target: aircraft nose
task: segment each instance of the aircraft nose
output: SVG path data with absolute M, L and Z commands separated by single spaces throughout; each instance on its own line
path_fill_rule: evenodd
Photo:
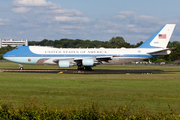
M 3 55 L 3 57 L 5 60 L 7 57 L 11 56 L 11 52 L 10 51 L 6 53 Z
M 6 52 L 3 56 L 4 60 L 5 58 L 6 57 L 8 56 Z

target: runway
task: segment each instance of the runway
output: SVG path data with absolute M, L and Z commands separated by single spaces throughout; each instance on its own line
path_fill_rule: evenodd
M 28 73 L 52 73 L 67 74 L 161 74 L 171 72 L 180 72 L 180 71 L 170 71 L 154 70 L 100 70 L 84 71 L 86 70 L 82 71 L 73 69 L 66 69 L 68 70 L 62 69 L 26 69 L 22 70 L 14 69 L 0 69 L 0 72 L 13 72 Z

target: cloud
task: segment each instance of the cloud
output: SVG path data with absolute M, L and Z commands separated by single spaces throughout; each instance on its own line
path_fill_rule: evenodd
M 106 20 L 100 20 L 97 22 L 95 22 L 94 28 L 92 31 L 93 34 L 97 34 L 98 33 L 99 35 L 105 33 L 104 35 L 113 37 L 120 36 L 124 37 L 127 42 L 135 43 L 137 42 L 144 41 L 146 40 L 158 30 L 162 27 L 164 26 L 165 22 L 161 21 L 160 18 L 152 16 L 144 15 L 138 15 L 137 13 L 130 11 L 121 11 L 123 12 L 119 12 L 115 17 L 114 15 L 113 19 L 110 18 Z M 109 37 L 108 37 L 106 38 L 111 38 Z
M 61 14 L 69 16 L 76 16 L 74 15 L 79 16 L 83 16 L 85 15 L 81 12 L 77 10 L 73 9 L 74 10 L 62 9 L 60 8 L 55 10 L 49 11 L 52 13 Z
M 46 0 L 14 0 L 13 4 L 14 6 L 15 7 L 11 10 L 15 13 L 27 13 L 29 12 L 32 16 L 33 14 L 32 18 L 36 19 L 38 21 L 36 22 L 51 24 L 49 23 L 58 22 L 75 23 L 88 23 L 92 21 L 92 19 L 90 19 L 84 15 L 81 11 L 74 9 L 70 10 L 61 8 L 62 7 L 58 4 L 55 4 L 51 2 L 47 2 Z M 27 16 L 29 14 L 27 14 L 23 16 Z M 33 17 L 34 15 L 35 17 Z
M 0 18 L 0 22 L 9 22 L 9 19 L 4 19 Z
M 28 37 L 31 37 L 27 39 L 31 40 L 33 37 L 33 40 L 49 38 L 49 39 L 53 39 L 58 38 L 59 40 L 59 36 L 66 38 L 83 38 L 78 36 L 83 36 L 89 33 L 87 27 L 89 27 L 89 24 L 92 24 L 93 19 L 88 18 L 85 14 L 78 10 L 74 9 L 64 9 L 58 4 L 47 2 L 47 0 L 35 0 L 37 1 L 31 0 L 14 0 L 13 4 L 13 8 L 10 10 L 14 13 L 18 14 L 19 18 L 17 18 L 15 22 L 19 24 L 17 24 L 12 27 L 18 28 L 15 34 Z M 26 14 L 21 14 L 24 13 Z
M 81 29 L 82 30 L 86 28 L 84 26 L 72 25 L 74 26 L 68 25 L 63 25 L 65 26 L 61 26 L 61 28 L 66 29 Z
M 40 9 L 36 8 L 39 10 L 34 10 L 34 13 L 37 14 L 42 14 L 50 16 L 65 16 L 74 17 L 72 16 L 76 17 L 75 16 L 81 17 L 85 16 L 81 11 L 74 9 L 70 10 L 66 9 L 63 9 L 60 7 L 56 9 L 49 9 L 42 7 L 44 8 L 38 8 Z
M 0 25 L 6 25 L 11 21 L 8 19 L 4 19 L 0 18 Z
M 119 12 L 119 14 L 113 17 L 116 18 L 119 20 L 124 21 L 129 20 L 135 17 L 136 15 L 136 13 L 131 11 L 122 11 L 124 12 Z
M 134 12 L 130 11 L 122 11 L 124 12 L 119 12 L 119 14 L 113 17 L 116 19 L 121 21 L 125 21 L 129 24 L 139 26 L 150 27 L 150 26 L 159 24 L 160 19 L 156 17 L 144 15 L 139 15 Z
M 13 3 L 14 6 L 50 6 L 55 5 L 57 4 L 53 4 L 52 2 L 46 2 L 46 0 L 14 0 Z
M 128 39 L 130 39 L 132 43 L 133 42 L 135 42 L 131 40 L 139 41 L 145 41 L 147 39 L 163 26 L 161 23 L 160 18 L 154 17 L 155 16 L 142 15 L 138 15 L 137 13 L 130 11 L 121 11 L 123 12 L 119 12 L 118 15 L 114 16 L 114 20 L 118 23 L 122 25 L 121 27 L 115 28 L 113 29 L 119 29 L 121 32 L 122 36 L 123 36 Z
M 17 8 L 14 8 L 11 10 L 15 13 L 26 13 L 30 11 L 31 9 L 32 8 L 22 7 L 15 7 Z
M 108 33 L 120 33 L 120 30 L 110 29 L 106 30 L 103 32 Z
M 98 20 L 100 21 L 96 22 L 94 26 L 97 31 L 104 31 L 106 33 L 114 33 L 112 32 L 113 30 L 115 34 L 116 33 L 120 30 L 116 30 L 118 29 L 122 26 L 121 25 L 116 23 L 109 20 Z
M 23 31 L 19 31 L 18 34 L 22 35 L 22 34 L 26 33 Z
M 124 37 L 126 41 L 132 43 L 136 43 L 141 41 L 145 41 L 147 39 L 158 30 L 163 26 L 166 21 L 161 20 L 157 17 L 146 15 L 140 15 L 132 11 L 123 11 L 119 12 L 116 16 L 110 18 L 104 19 L 92 19 L 86 16 L 83 12 L 76 9 L 66 9 L 62 8 L 59 4 L 56 4 L 52 2 L 47 2 L 50 0 L 13 0 L 13 7 L 11 11 L 20 15 L 14 15 L 15 17 L 17 16 L 19 17 L 11 20 L 18 24 L 13 25 L 14 29 L 16 29 L 18 35 L 24 36 L 30 40 L 49 39 L 59 39 L 63 38 L 82 39 L 88 39 L 93 40 L 91 39 L 108 40 L 113 37 L 120 36 Z M 2 20 L 0 18 L 0 25 L 8 24 L 8 21 Z
M 27 22 L 25 23 L 21 23 L 21 26 L 27 29 L 28 28 L 37 28 L 39 26 L 33 23 Z
M 62 16 L 55 16 L 55 21 L 64 22 L 85 22 L 86 23 L 92 21 L 87 17 L 76 17 Z

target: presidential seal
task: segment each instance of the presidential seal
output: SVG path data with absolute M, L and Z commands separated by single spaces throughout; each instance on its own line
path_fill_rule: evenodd
M 28 59 L 28 62 L 31 62 L 31 59 Z

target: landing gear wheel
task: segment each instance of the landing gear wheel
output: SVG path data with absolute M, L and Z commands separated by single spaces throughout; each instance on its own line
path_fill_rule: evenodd
M 93 69 L 90 67 L 85 67 L 85 70 L 90 71 Z
M 20 64 L 18 65 L 20 66 L 19 69 L 22 70 L 24 69 L 22 65 Z
M 78 70 L 84 70 L 84 67 L 82 66 L 78 66 Z
M 22 70 L 25 68 L 21 67 L 18 69 Z

